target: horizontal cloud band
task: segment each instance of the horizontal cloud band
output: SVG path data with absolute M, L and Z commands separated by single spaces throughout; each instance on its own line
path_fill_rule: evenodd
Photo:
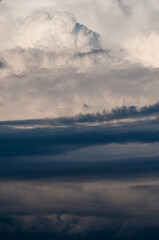
M 61 125 L 70 125 L 75 124 L 90 123 L 94 123 L 109 122 L 115 120 L 129 119 L 129 118 L 133 119 L 142 118 L 153 117 L 157 117 L 159 114 L 159 102 L 149 106 L 144 106 L 140 108 L 138 108 L 135 106 L 128 106 L 130 107 L 123 106 L 121 107 L 117 107 L 111 110 L 111 112 L 107 112 L 105 109 L 102 113 L 99 112 L 95 113 L 81 114 L 77 115 L 74 117 L 61 117 L 53 119 L 34 119 L 30 120 L 14 121 L 2 121 L 1 120 L 0 125 L 15 126 L 32 126 L 37 125 L 41 126 L 48 125 L 56 126 Z

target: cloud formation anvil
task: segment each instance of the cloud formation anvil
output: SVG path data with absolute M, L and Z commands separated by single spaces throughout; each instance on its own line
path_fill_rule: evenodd
M 97 0 L 71 0 L 67 1 L 37 0 L 1 0 L 0 5 L 0 240 L 31 240 L 35 239 L 58 240 L 133 240 L 159 240 L 159 234 L 159 106 L 159 30 L 158 26 L 159 18 L 159 3 L 155 0 Z

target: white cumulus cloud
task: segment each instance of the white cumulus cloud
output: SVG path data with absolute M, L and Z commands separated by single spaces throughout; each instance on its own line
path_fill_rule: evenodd
M 20 0 L 2 0 L 0 4 L 0 98 L 1 120 L 52 117 L 98 111 L 124 105 L 133 105 L 140 106 L 153 104 L 158 101 L 158 68 L 159 64 L 158 51 L 158 18 L 159 4 L 155 1 L 151 1 L 101 0 L 97 1 L 93 0 L 81 1 L 64 1 L 38 0 L 33 1 L 29 0 L 25 2 Z

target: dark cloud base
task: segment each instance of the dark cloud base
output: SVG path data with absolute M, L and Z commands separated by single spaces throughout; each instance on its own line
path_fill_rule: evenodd
M 9 160 L 5 159 L 0 161 L 0 179 L 2 180 L 6 179 L 15 180 L 42 180 L 49 179 L 52 181 L 59 181 L 63 180 L 68 181 L 80 181 L 104 179 L 115 179 L 113 180 L 122 179 L 128 179 L 143 178 L 158 177 L 159 173 L 159 156 L 155 157 L 144 157 L 132 158 L 128 157 L 124 159 L 121 158 L 114 160 L 113 159 L 105 161 L 79 161 L 55 160 L 53 159 L 48 161 L 46 157 L 40 160 L 32 158 L 33 159 L 21 159 Z
M 35 239 L 44 240 L 42 239 L 50 240 L 54 239 L 55 240 L 86 240 L 90 239 L 95 240 L 100 239 L 98 240 L 103 240 L 107 239 L 112 240 L 117 240 L 117 239 L 121 240 L 125 240 L 129 239 L 131 240 L 135 239 L 140 240 L 147 240 L 151 239 L 158 240 L 159 236 L 159 231 L 158 226 L 154 227 L 150 227 L 148 226 L 141 228 L 135 228 L 129 229 L 128 233 L 127 231 L 122 235 L 120 232 L 120 228 L 121 230 L 122 226 L 118 226 L 111 229 L 107 229 L 99 230 L 91 229 L 84 234 L 84 235 L 80 234 L 76 234 L 72 235 L 67 233 L 68 228 L 67 230 L 66 228 L 62 233 L 58 234 L 54 233 L 50 233 L 42 232 L 38 233 L 20 232 L 10 234 L 6 233 L 0 233 L 0 238 L 3 240 L 31 240 Z
M 75 116 L 71 118 L 47 119 L 5 122 L 0 122 L 0 235 L 0 239 L 11 240 L 53 239 L 58 240 L 106 240 L 131 240 L 135 239 L 140 240 L 159 239 L 158 198 L 159 154 L 157 148 L 159 141 L 159 124 L 158 113 L 159 103 L 139 109 L 133 106 L 113 109 L 112 112 L 108 112 Z M 146 143 L 151 151 L 147 157 L 144 153 L 137 155 L 141 145 Z M 133 155 L 129 153 L 129 146 L 133 143 L 136 147 Z M 84 150 L 89 153 L 93 151 L 97 154 L 81 154 Z M 125 152 L 119 152 L 120 146 L 124 146 Z M 55 214 L 54 220 L 45 215 Z M 107 149 L 102 152 L 102 147 Z M 106 154 L 110 146 L 110 152 Z M 113 152 L 116 152 L 115 159 Z M 113 145 L 112 151 L 110 145 Z M 96 151 L 99 146 L 100 150 Z
M 116 143 L 120 144 L 124 144 L 133 142 L 140 143 L 152 143 L 159 142 L 159 124 L 158 119 L 150 121 L 147 120 L 143 121 L 138 121 L 134 123 L 127 123 L 115 125 L 86 126 L 70 126 L 63 128 L 42 127 L 38 127 L 34 128 L 34 125 L 30 124 L 29 127 L 33 127 L 33 129 L 23 129 L 11 128 L 7 126 L 0 126 L 0 157 L 11 156 L 22 156 L 29 155 L 27 156 L 38 155 L 54 155 L 63 153 L 80 148 L 91 146 L 109 144 Z

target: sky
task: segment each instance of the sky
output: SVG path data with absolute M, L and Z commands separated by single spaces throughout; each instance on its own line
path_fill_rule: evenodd
M 0 0 L 0 7 L 0 183 L 0 240 L 31 240 L 35 239 L 76 240 L 133 240 L 159 239 L 159 110 L 159 23 L 159 2 L 155 0 L 58 0 Z

